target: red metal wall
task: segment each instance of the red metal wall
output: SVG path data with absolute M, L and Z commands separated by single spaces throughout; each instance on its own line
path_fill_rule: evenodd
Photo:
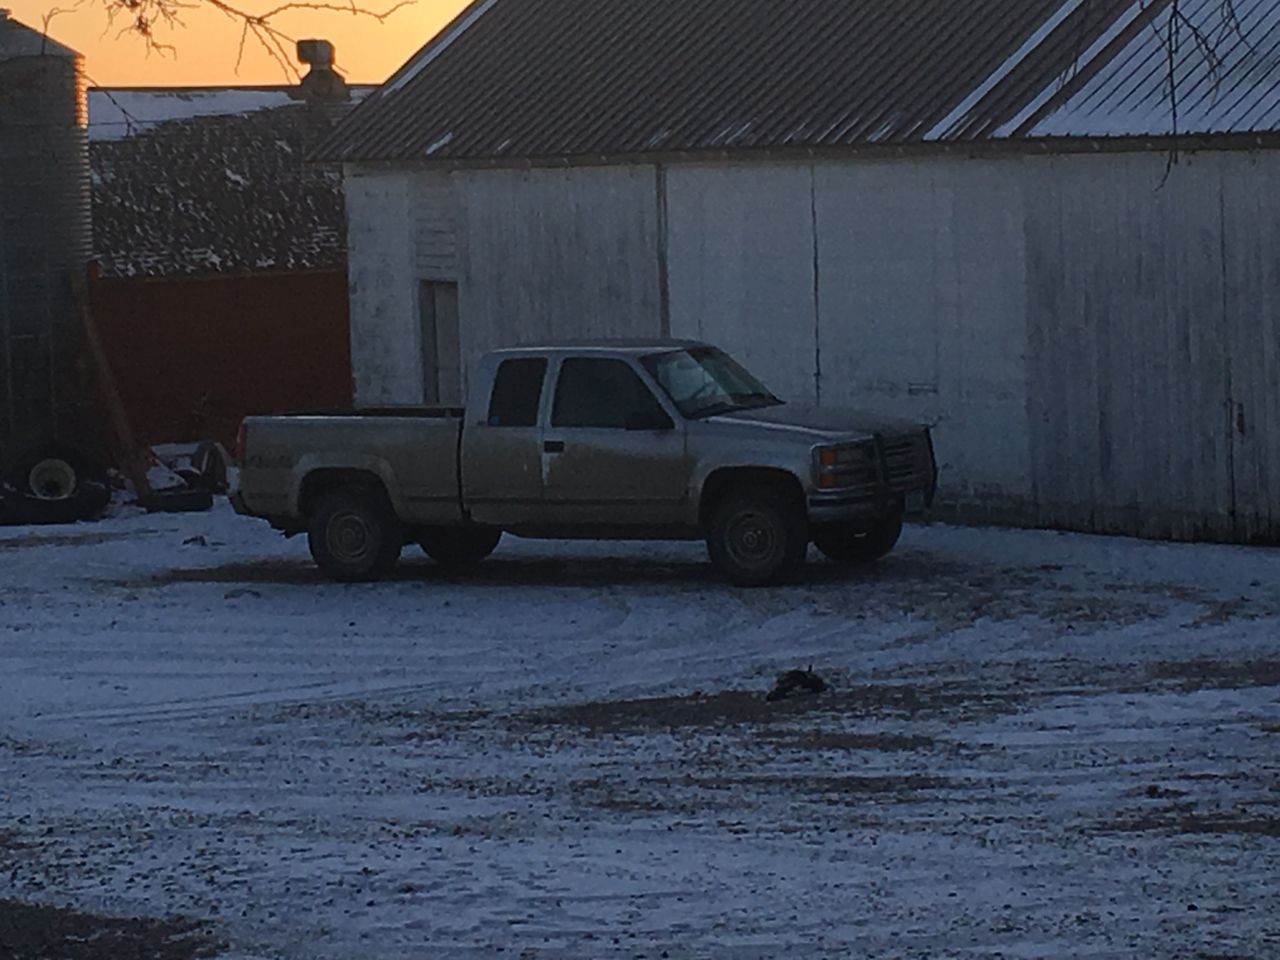
M 134 431 L 140 441 L 151 444 L 213 438 L 231 445 L 240 419 L 247 414 L 349 406 L 352 398 L 347 281 L 345 271 L 324 271 L 183 279 L 96 279 L 91 287 L 94 317 Z

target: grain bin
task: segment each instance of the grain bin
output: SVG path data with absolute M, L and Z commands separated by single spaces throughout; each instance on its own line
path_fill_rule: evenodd
M 85 379 L 78 366 L 83 336 L 72 283 L 85 276 L 91 254 L 90 187 L 87 142 L 87 106 L 83 61 L 79 55 L 0 11 L 0 477 L 4 502 L 12 515 L 20 504 L 27 519 L 66 519 L 85 514 L 101 492 L 91 489 L 100 472 L 95 427 L 86 404 Z

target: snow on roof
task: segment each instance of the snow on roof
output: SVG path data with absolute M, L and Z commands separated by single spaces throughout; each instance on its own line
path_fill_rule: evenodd
M 94 88 L 89 91 L 89 135 L 91 140 L 108 140 L 133 135 L 165 122 L 207 116 L 244 116 L 257 111 L 285 106 L 296 102 L 297 87 L 283 86 L 191 88 Z M 353 103 L 362 99 L 374 88 L 370 86 L 349 87 Z
M 189 89 L 91 89 L 89 93 L 89 133 L 92 140 L 114 139 L 135 134 L 162 122 L 214 115 L 243 115 L 259 110 L 288 105 L 291 101 L 288 87 L 262 87 L 257 88 Z
M 1171 10 L 1161 10 L 1147 27 L 1138 31 L 1103 63 L 1084 84 L 1027 131 L 1033 137 L 1074 136 L 1100 137 L 1262 132 L 1280 130 L 1280 4 L 1272 0 L 1235 0 L 1233 17 L 1228 15 L 1222 0 L 1182 0 L 1177 11 L 1174 97 L 1170 97 L 1168 40 Z

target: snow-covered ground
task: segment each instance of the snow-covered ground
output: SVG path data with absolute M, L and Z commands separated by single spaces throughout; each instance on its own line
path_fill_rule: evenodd
M 394 583 L 342 586 L 321 580 L 304 548 L 220 507 L 208 515 L 120 517 L 89 526 L 0 529 L 0 896 L 118 913 L 215 917 L 233 958 L 565 957 L 1277 958 L 1280 939 L 1280 551 L 1163 544 L 1035 532 L 918 527 L 874 570 L 845 574 L 815 559 L 797 585 L 751 592 L 719 584 L 697 545 L 558 544 L 510 540 L 474 574 L 447 576 L 411 549 Z M 811 701 L 762 702 L 776 671 L 811 664 L 834 688 Z

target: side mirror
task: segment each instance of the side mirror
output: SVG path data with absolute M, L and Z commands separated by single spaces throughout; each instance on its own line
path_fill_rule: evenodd
M 628 431 L 657 431 L 670 430 L 674 428 L 674 424 L 670 417 L 661 409 L 656 407 L 650 410 L 642 411 L 635 411 L 627 415 L 624 428 Z

